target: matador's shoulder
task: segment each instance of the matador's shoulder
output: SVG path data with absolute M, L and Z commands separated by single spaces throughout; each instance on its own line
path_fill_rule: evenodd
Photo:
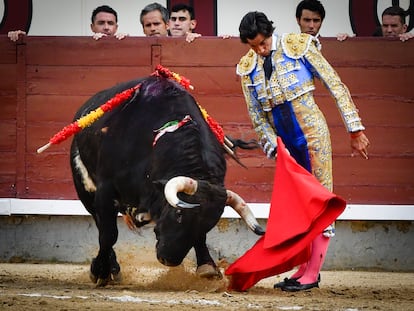
M 251 73 L 255 67 L 257 62 L 257 55 L 251 48 L 240 60 L 236 68 L 236 73 L 241 76 L 243 76 L 247 75 Z
M 288 34 L 283 34 L 281 39 L 281 43 L 283 51 L 287 56 L 291 58 L 296 59 L 300 58 L 306 54 L 314 40 L 318 40 L 316 38 L 308 34 L 302 33 L 298 34 L 294 33 L 290 33 Z

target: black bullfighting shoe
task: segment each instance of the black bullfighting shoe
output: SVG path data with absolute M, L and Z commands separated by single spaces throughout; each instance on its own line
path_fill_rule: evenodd
M 300 283 L 296 281 L 300 278 L 299 277 L 297 278 L 284 278 L 284 280 L 280 282 L 274 284 L 273 288 L 275 289 L 277 288 L 281 288 L 288 285 L 294 285 Z M 320 273 L 319 275 L 318 273 L 318 278 L 317 283 L 319 283 L 321 279 Z
M 292 281 L 295 281 L 299 278 L 284 278 L 284 280 L 280 282 L 274 284 L 273 288 L 275 289 L 277 288 L 281 288 L 286 285 L 290 283 L 292 283 Z
M 319 281 L 313 282 L 315 283 L 306 284 L 302 284 L 299 282 L 295 280 L 281 287 L 282 291 L 294 292 L 298 291 L 307 290 L 311 289 L 315 287 L 319 287 Z

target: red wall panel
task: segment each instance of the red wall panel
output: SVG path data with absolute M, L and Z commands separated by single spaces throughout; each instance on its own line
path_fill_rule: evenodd
M 94 93 L 120 82 L 150 74 L 155 66 L 159 63 L 189 78 L 196 89 L 191 92 L 201 106 L 222 125 L 227 135 L 248 140 L 256 137 L 250 123 L 235 66 L 247 49 L 237 38 L 227 40 L 203 36 L 191 44 L 171 38 L 128 38 L 122 41 L 108 39 L 96 42 L 90 38 L 68 37 L 25 37 L 19 44 L 11 43 L 5 35 L 0 38 L 0 69 L 2 73 L 0 81 L 0 177 L 0 197 L 75 199 L 76 195 L 72 183 L 69 162 L 70 139 L 59 145 L 53 146 L 40 155 L 35 150 L 45 144 L 50 137 L 71 121 L 77 108 Z M 338 72 L 350 90 L 358 107 L 371 143 L 369 161 L 351 157 L 348 136 L 334 102 L 321 83 L 317 83 L 316 99 L 330 126 L 334 153 L 334 189 L 350 203 L 389 204 L 414 204 L 414 92 L 411 81 L 414 74 L 414 41 L 403 42 L 391 41 L 381 38 L 354 38 L 341 43 L 331 38 L 322 38 L 323 53 Z M 268 160 L 260 150 L 248 151 L 242 150 L 237 153 L 247 170 L 229 158 L 226 186 L 240 193 L 247 202 L 269 202 L 273 181 L 274 161 Z

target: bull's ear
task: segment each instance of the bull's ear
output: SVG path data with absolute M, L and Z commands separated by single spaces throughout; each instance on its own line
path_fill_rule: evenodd
M 152 182 L 160 191 L 164 191 L 164 188 L 166 184 L 169 181 L 165 179 L 159 179 L 161 180 L 156 180 Z

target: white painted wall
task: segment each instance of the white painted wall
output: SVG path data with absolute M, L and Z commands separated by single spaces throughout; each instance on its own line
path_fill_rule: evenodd
M 75 1 L 59 0 L 33 0 L 33 10 L 32 23 L 29 32 L 30 35 L 48 36 L 86 36 L 93 35 L 90 28 L 92 11 L 97 7 L 104 4 L 109 5 L 118 12 L 118 32 L 127 33 L 133 36 L 143 36 L 142 27 L 139 20 L 139 16 L 142 8 L 154 1 L 148 0 L 107 0 L 103 1 L 99 0 L 79 0 Z M 3 14 L 4 9 L 1 8 L 4 4 L 0 2 L 0 13 Z M 156 1 L 165 6 L 167 1 Z
M 273 21 L 277 32 L 281 33 L 288 32 L 297 32 L 299 28 L 297 24 L 295 15 L 296 7 L 300 0 L 289 1 L 283 0 L 263 0 L 249 1 L 227 0 L 218 0 L 218 33 L 222 35 L 226 33 L 237 36 L 240 21 L 245 14 L 250 11 L 261 11 L 265 13 L 269 19 Z M 323 26 L 321 30 L 321 35 L 326 36 L 335 36 L 340 32 L 346 32 L 351 33 L 352 31 L 348 15 L 348 0 L 325 0 L 321 1 L 324 6 L 326 11 L 326 15 Z
M 92 34 L 90 28 L 90 20 L 93 9 L 102 4 L 106 4 L 114 8 L 118 13 L 119 25 L 118 32 L 128 33 L 132 36 L 143 36 L 141 25 L 139 21 L 139 15 L 142 8 L 153 1 L 149 0 L 108 0 L 104 1 L 98 0 L 79 0 L 75 1 L 59 0 L 33 0 L 33 12 L 32 25 L 29 32 L 30 35 L 63 36 L 69 35 L 76 36 L 87 36 Z M 279 33 L 298 31 L 295 16 L 295 9 L 300 0 L 257 0 L 253 1 L 239 0 L 217 0 L 218 22 L 218 35 L 226 34 L 237 36 L 239 23 L 241 19 L 247 12 L 255 10 L 264 12 L 274 23 Z M 348 14 L 349 0 L 321 0 L 326 10 L 326 17 L 321 32 L 321 36 L 331 37 L 340 32 L 352 33 Z M 385 8 L 391 5 L 391 0 L 378 0 L 378 10 L 379 16 Z M 401 7 L 408 10 L 409 0 L 400 0 Z M 0 18 L 4 13 L 4 3 L 0 0 Z M 165 6 L 166 1 L 156 1 Z M 196 11 L 196 15 L 202 13 Z

